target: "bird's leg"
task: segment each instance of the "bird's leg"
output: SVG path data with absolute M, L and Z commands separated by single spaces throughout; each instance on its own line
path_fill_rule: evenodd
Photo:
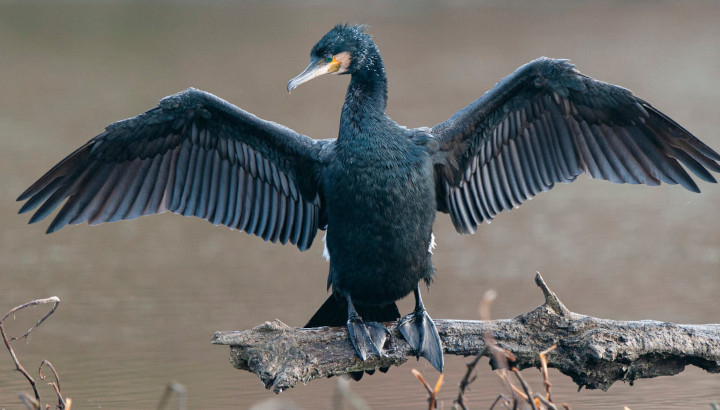
M 421 299 L 419 285 L 414 292 L 416 302 L 415 311 L 402 318 L 398 324 L 398 328 L 403 337 L 413 349 L 417 358 L 422 357 L 426 358 L 438 371 L 442 372 L 444 367 L 443 350 L 441 342 L 434 323 L 426 311 Z
M 349 334 L 349 338 L 358 356 L 364 361 L 372 353 L 382 356 L 381 350 L 389 332 L 384 326 L 376 322 L 372 322 L 364 323 L 362 319 L 357 312 L 349 295 L 347 296 L 348 308 L 348 318 L 347 325 Z

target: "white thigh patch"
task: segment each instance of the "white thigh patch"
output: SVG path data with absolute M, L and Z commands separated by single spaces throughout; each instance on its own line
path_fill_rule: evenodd
M 431 233 L 431 240 L 428 248 L 428 252 L 432 254 L 436 246 L 435 238 L 433 233 Z
M 327 247 L 327 239 L 326 241 L 327 235 L 327 231 L 326 231 L 322 241 L 324 246 L 323 255 L 322 255 L 325 260 L 329 262 L 330 260 L 330 256 L 329 251 Z

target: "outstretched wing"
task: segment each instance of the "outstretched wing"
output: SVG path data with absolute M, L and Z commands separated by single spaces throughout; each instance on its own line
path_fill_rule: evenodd
M 196 89 L 190 89 L 162 99 L 157 107 L 136 117 L 115 123 L 60 162 L 24 192 L 17 200 L 26 200 L 20 214 L 41 205 L 29 222 L 34 223 L 48 216 L 58 205 L 67 200 L 47 230 L 49 234 L 68 224 L 109 222 L 169 211 L 203 218 L 217 225 L 221 224 L 259 236 L 268 241 L 296 244 L 302 251 L 310 246 L 323 217 L 319 188 L 316 178 L 321 148 L 330 141 L 315 141 L 280 125 L 260 119 L 213 95 Z
M 708 170 L 720 172 L 719 155 L 671 119 L 626 89 L 592 79 L 578 72 L 565 60 L 540 58 L 521 67 L 480 98 L 431 130 L 439 147 L 434 154 L 438 210 L 449 213 L 456 229 L 462 233 L 474 233 L 479 222 L 492 220 L 498 213 L 518 206 L 540 192 L 548 190 L 557 182 L 571 182 L 584 171 L 591 177 L 619 183 L 658 185 L 662 182 L 681 185 L 692 191 L 700 191 L 681 163 L 704 181 L 716 182 Z

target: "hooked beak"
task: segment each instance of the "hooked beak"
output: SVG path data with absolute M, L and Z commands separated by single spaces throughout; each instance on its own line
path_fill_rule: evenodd
M 337 72 L 340 68 L 340 62 L 334 58 L 331 62 L 327 63 L 321 59 L 313 59 L 307 68 L 301 73 L 292 79 L 287 84 L 287 91 L 290 92 L 298 86 L 317 77 L 325 74 Z

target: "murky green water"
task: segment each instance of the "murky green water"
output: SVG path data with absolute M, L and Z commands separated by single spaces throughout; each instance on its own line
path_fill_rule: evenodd
M 28 300 L 55 295 L 63 300 L 58 312 L 31 336 L 30 343 L 16 342 L 16 350 L 29 370 L 46 357 L 60 372 L 64 393 L 74 399 L 74 408 L 154 408 L 169 380 L 185 384 L 189 408 L 243 408 L 273 397 L 252 374 L 234 370 L 227 362 L 228 349 L 208 344 L 215 330 L 242 330 L 274 318 L 300 326 L 325 299 L 326 264 L 317 245 L 305 254 L 194 219 L 166 214 L 118 224 L 71 227 L 49 236 L 43 234 L 47 222 L 29 227 L 13 199 L 52 165 L 112 122 L 150 109 L 159 98 L 191 86 L 208 90 L 254 113 L 314 137 L 335 136 L 347 78 L 322 78 L 287 95 L 285 82 L 306 66 L 310 46 L 336 22 L 369 22 L 385 61 L 390 83 L 389 115 L 406 126 L 435 125 L 474 99 L 518 66 L 540 55 L 569 58 L 586 74 L 627 87 L 677 120 L 716 149 L 720 149 L 720 47 L 720 8 L 711 2 L 489 2 L 485 4 L 444 6 L 437 2 L 371 2 L 371 6 L 319 1 L 307 5 L 164 2 L 147 5 L 131 2 L 1 3 L 0 13 L 0 313 Z M 436 222 L 438 279 L 424 297 L 432 317 L 474 319 L 479 298 L 490 287 L 500 292 L 492 314 L 506 318 L 528 311 L 543 301 L 531 278 L 538 269 L 571 310 L 586 314 L 615 319 L 653 319 L 684 323 L 720 322 L 720 186 L 702 183 L 700 196 L 676 187 L 648 188 L 583 180 L 558 187 L 467 237 L 457 235 L 444 215 Z M 607 392 L 577 392 L 567 377 L 553 373 L 555 398 L 576 408 L 709 408 L 709 402 L 720 399 L 720 377 L 692 368 L 679 376 L 614 386 Z M 424 391 L 409 373 L 414 366 L 433 380 L 437 376 L 426 362 L 411 363 L 351 385 L 373 408 L 424 408 Z M 330 407 L 335 380 L 326 380 L 299 387 L 280 396 L 306 409 Z M 0 408 L 21 408 L 16 392 L 28 388 L 5 353 L 0 351 Z M 477 408 L 486 408 L 503 388 L 485 364 L 468 400 Z M 442 399 L 449 409 L 467 359 L 449 357 Z M 40 311 L 21 313 L 8 328 L 21 334 Z M 540 389 L 534 369 L 526 376 Z M 52 392 L 43 386 L 44 399 L 51 403 Z M 404 300 L 400 309 L 410 311 L 413 302 Z

